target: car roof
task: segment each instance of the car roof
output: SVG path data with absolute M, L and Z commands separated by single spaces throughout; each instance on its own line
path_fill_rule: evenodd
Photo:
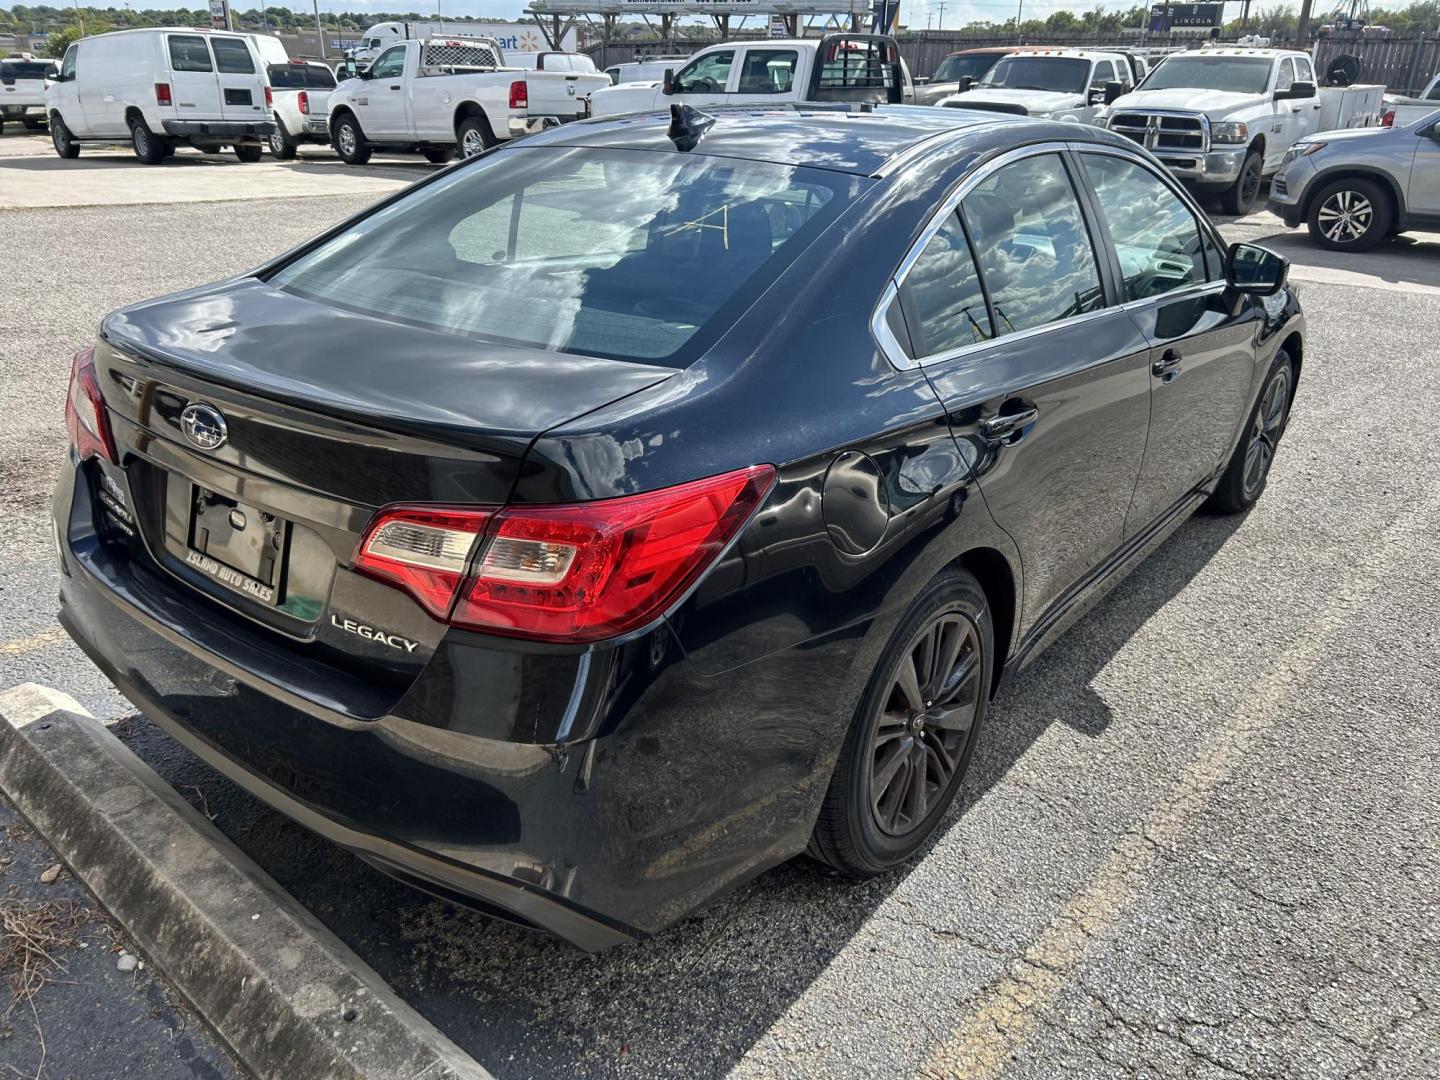
M 1270 58 L 1285 56 L 1309 55 L 1296 50 L 1265 48 L 1217 47 L 1185 50 L 1169 54 L 1170 57 L 1179 56 L 1244 56 Z
M 924 149 L 927 144 L 950 146 L 972 141 L 989 145 L 1003 130 L 1034 126 L 1034 142 L 1047 138 L 1134 146 L 1133 142 L 1099 128 L 973 110 L 899 105 L 820 105 L 801 103 L 780 107 L 732 106 L 700 110 L 714 120 L 693 152 L 699 155 L 753 160 L 872 176 L 884 175 L 896 159 Z M 656 111 L 569 124 L 524 139 L 522 146 L 561 145 L 676 152 L 669 135 L 670 111 Z
M 1017 50 L 1015 46 L 988 46 L 955 51 L 947 54 L 947 58 L 951 56 L 990 55 L 1004 56 Z

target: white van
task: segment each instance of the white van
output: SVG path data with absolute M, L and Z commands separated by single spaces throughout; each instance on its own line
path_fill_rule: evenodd
M 158 165 L 180 145 L 189 145 L 209 154 L 230 145 L 241 162 L 259 161 L 264 143 L 274 128 L 266 71 L 247 35 L 183 28 L 127 30 L 80 39 L 66 50 L 58 76 L 46 86 L 46 105 L 55 151 L 63 158 L 76 158 L 85 142 L 129 142 L 140 161 Z

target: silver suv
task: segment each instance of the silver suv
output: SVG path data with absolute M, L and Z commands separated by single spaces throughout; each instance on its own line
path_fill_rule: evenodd
M 1273 183 L 1268 207 L 1292 227 L 1305 222 L 1314 241 L 1331 250 L 1362 251 L 1399 232 L 1440 225 L 1440 112 L 1403 127 L 1322 132 L 1297 142 L 1288 152 Z

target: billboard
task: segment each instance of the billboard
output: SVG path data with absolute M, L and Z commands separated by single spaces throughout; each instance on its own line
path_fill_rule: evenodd
M 526 11 L 548 15 L 615 14 L 730 15 L 734 16 L 784 14 L 813 15 L 842 14 L 869 14 L 872 9 L 872 0 L 533 0 Z
M 1152 33 L 1164 33 L 1174 30 L 1206 30 L 1223 25 L 1224 3 L 1183 3 L 1179 4 L 1156 4 L 1151 7 L 1150 29 Z

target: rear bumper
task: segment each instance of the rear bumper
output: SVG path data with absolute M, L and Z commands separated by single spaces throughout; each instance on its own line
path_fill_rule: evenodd
M 327 119 L 323 117 L 311 117 L 305 119 L 303 126 L 303 135 L 315 140 L 327 142 L 331 139 Z
M 683 658 L 668 626 L 628 644 L 579 652 L 525 651 L 475 635 L 451 634 L 411 688 L 367 718 L 340 695 L 301 694 L 309 672 L 304 654 L 182 585 L 157 565 L 99 538 L 90 480 L 74 467 L 63 469 L 53 504 L 61 568 L 60 621 L 78 644 L 131 701 L 196 755 L 273 808 L 412 885 L 554 933 L 585 950 L 597 950 L 657 933 L 709 899 L 804 849 L 839 745 L 830 715 L 797 716 L 775 689 L 793 681 L 794 652 L 784 652 L 716 677 L 699 676 Z M 843 668 L 841 651 L 820 649 L 804 661 L 821 686 L 840 683 L 839 672 L 817 672 L 817 660 Z M 528 731 L 556 731 L 549 741 L 526 740 Z
M 532 117 L 510 117 L 508 124 L 508 130 L 510 138 L 516 138 L 550 129 L 561 125 L 565 120 L 557 116 L 536 116 Z
M 7 119 L 19 119 L 29 116 L 39 117 L 44 115 L 45 108 L 43 103 L 21 104 L 7 102 L 0 105 L 0 115 Z
M 165 120 L 162 125 L 167 135 L 178 138 L 197 138 L 240 139 L 257 141 L 268 137 L 276 129 L 273 121 L 239 122 L 177 120 Z

